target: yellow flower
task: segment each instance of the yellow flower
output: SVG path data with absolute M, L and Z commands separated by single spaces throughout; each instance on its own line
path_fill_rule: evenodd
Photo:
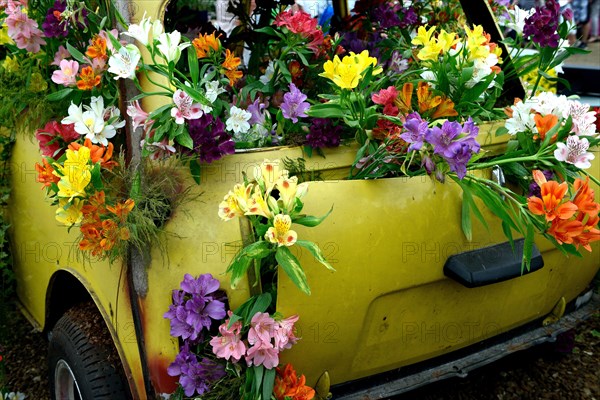
M 295 200 L 297 198 L 302 198 L 305 194 L 307 190 L 308 184 L 304 183 L 298 185 L 298 179 L 295 175 L 294 177 L 288 178 L 281 177 L 278 181 L 276 185 L 279 192 L 280 199 L 282 200 L 283 206 L 289 213 L 294 206 Z
M 263 198 L 261 193 L 258 191 L 253 194 L 248 203 L 248 209 L 245 213 L 245 215 L 257 215 L 262 216 L 268 218 L 272 218 L 272 213 L 268 205 L 267 201 Z
M 436 27 L 434 26 L 427 30 L 424 26 L 420 26 L 418 29 L 417 34 L 413 39 L 411 43 L 414 45 L 419 45 L 428 46 L 432 40 L 432 36 L 435 31 Z
M 69 149 L 66 152 L 66 159 L 63 166 L 58 166 L 59 171 L 63 175 L 57 174 L 61 178 L 58 184 L 59 190 L 58 197 L 67 197 L 71 199 L 76 196 L 85 196 L 85 189 L 91 180 L 90 164 L 89 166 L 90 156 L 90 148 L 81 146 L 77 151 Z
M 339 88 L 352 89 L 356 87 L 360 81 L 365 70 L 371 65 L 375 67 L 378 60 L 374 57 L 369 57 L 369 51 L 365 50 L 359 54 L 352 52 L 347 56 L 340 60 L 338 56 L 334 56 L 334 59 L 326 62 L 323 67 L 325 71 L 319 75 L 333 81 Z M 380 67 L 373 70 L 373 76 L 382 72 L 382 68 Z
M 279 214 L 274 217 L 273 223 L 273 227 L 270 227 L 265 235 L 265 239 L 272 243 L 277 243 L 279 247 L 284 245 L 287 246 L 292 246 L 297 240 L 297 232 L 290 230 L 291 224 L 291 218 L 289 215 Z
M 3 67 L 6 71 L 10 73 L 14 73 L 18 72 L 20 68 L 17 57 L 15 56 L 16 57 L 7 56 L 4 62 L 3 63 Z
M 257 169 L 255 169 L 255 179 L 260 183 L 264 183 L 265 188 L 266 192 L 270 192 L 280 177 L 288 177 L 288 171 L 284 169 L 280 168 L 280 160 L 276 160 L 272 161 L 265 159 Z
M 242 216 L 248 209 L 248 203 L 253 185 L 250 184 L 245 187 L 240 184 L 236 184 L 233 190 L 228 193 L 224 198 L 224 200 L 220 203 L 218 215 L 222 220 L 227 221 L 235 217 Z
M 12 39 L 8 36 L 8 29 L 6 24 L 3 24 L 0 28 L 0 45 L 11 44 L 13 44 L 14 43 Z
M 59 207 L 56 211 L 55 217 L 57 221 L 69 227 L 74 225 L 78 225 L 82 221 L 83 217 L 82 208 L 85 202 L 79 199 L 74 199 L 70 202 L 62 198 L 59 202 Z
M 483 30 L 483 27 L 479 25 L 475 25 L 472 30 L 466 26 L 465 29 L 467 36 L 467 41 L 466 45 L 468 52 L 468 58 L 471 62 L 476 59 L 485 59 L 490 53 L 489 47 L 485 45 L 488 41 Z
M 48 86 L 47 82 L 39 72 L 34 72 L 31 76 L 29 90 L 34 93 L 38 92 L 42 92 L 46 90 Z
M 448 52 L 454 45 L 458 43 L 458 39 L 456 33 L 450 32 L 446 32 L 443 28 L 438 36 L 437 41 L 442 49 L 443 52 Z

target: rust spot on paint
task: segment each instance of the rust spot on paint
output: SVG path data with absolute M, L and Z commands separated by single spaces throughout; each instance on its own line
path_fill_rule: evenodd
M 167 367 L 172 361 L 162 356 L 156 356 L 149 359 L 148 363 L 151 381 L 155 389 L 158 393 L 171 393 L 175 391 L 177 387 L 177 377 L 172 377 L 167 374 Z

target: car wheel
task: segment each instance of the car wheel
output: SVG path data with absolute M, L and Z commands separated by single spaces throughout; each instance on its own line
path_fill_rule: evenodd
M 48 352 L 49 372 L 49 378 L 52 400 L 94 400 L 105 399 L 117 400 L 130 398 L 118 356 L 109 333 L 106 329 L 100 329 L 105 323 L 93 304 L 86 304 L 70 309 L 59 319 L 49 335 L 49 348 Z

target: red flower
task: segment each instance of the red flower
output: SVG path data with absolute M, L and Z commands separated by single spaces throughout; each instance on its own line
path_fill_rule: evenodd
M 43 155 L 57 159 L 64 153 L 66 145 L 80 137 L 80 136 L 74 129 L 74 124 L 70 124 L 64 125 L 56 121 L 49 121 L 44 127 L 36 131 L 35 135 L 39 142 L 40 149 Z

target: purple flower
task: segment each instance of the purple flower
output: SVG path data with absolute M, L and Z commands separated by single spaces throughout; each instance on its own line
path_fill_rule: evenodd
M 260 103 L 260 99 L 257 98 L 254 102 L 247 107 L 247 112 L 250 112 L 252 116 L 248 122 L 251 125 L 259 124 L 262 125 L 265 123 L 266 119 L 265 113 L 266 103 Z
M 400 28 L 406 28 L 409 26 L 417 24 L 418 20 L 418 17 L 416 12 L 415 11 L 414 7 L 410 7 L 406 8 L 402 8 L 401 10 L 403 14 L 403 17 L 400 23 Z
M 183 389 L 186 396 L 190 397 L 197 393 L 198 395 L 202 395 L 210 390 L 210 385 L 214 382 L 224 377 L 226 375 L 224 366 L 204 357 L 199 363 L 194 355 L 194 359 L 190 362 L 181 366 L 181 375 L 179 381 Z
M 179 352 L 175 359 L 169 366 L 167 370 L 168 375 L 173 376 L 178 376 L 182 374 L 182 368 L 184 371 L 187 367 L 187 365 L 193 362 L 197 362 L 196 355 L 191 352 L 190 351 L 188 342 L 185 342 L 183 346 L 181 347 Z
M 560 6 L 556 0 L 547 0 L 544 7 L 535 7 L 535 13 L 526 19 L 523 31 L 524 37 L 532 37 L 533 42 L 543 47 L 549 46 L 550 47 L 557 48 L 560 37 L 557 31 L 559 23 Z
M 171 336 L 177 337 L 194 342 L 198 340 L 201 334 L 204 329 L 209 330 L 212 324 L 212 320 L 222 320 L 226 315 L 225 304 L 218 297 L 219 282 L 209 274 L 200 275 L 198 279 L 194 279 L 191 275 L 186 274 L 181 284 L 182 291 L 174 290 L 172 295 L 173 299 L 173 304 L 169 306 L 169 310 L 164 314 L 164 318 L 170 319 L 171 331 Z
M 533 196 L 541 198 L 541 189 L 539 185 L 534 181 L 532 181 L 529 186 L 529 192 L 527 197 L 529 197 Z M 546 179 L 547 180 L 552 180 L 553 176 L 553 172 L 549 170 L 543 170 L 542 172 Z
M 61 0 L 56 0 L 53 7 L 49 8 L 46 15 L 45 20 L 42 24 L 43 31 L 46 37 L 65 37 L 69 34 L 68 27 L 68 19 L 64 18 L 62 15 L 66 8 L 66 3 Z
M 224 123 L 219 118 L 215 118 L 211 115 L 206 113 L 198 119 L 188 121 L 189 132 L 193 142 L 193 149 L 192 153 L 196 153 L 199 157 L 200 161 L 210 163 L 228 154 L 233 154 L 235 151 L 235 144 L 230 135 L 226 132 Z M 183 151 L 190 153 L 190 150 L 180 149 Z
M 284 101 L 281 106 L 283 117 L 287 119 L 291 119 L 293 123 L 298 123 L 298 117 L 306 117 L 306 111 L 310 108 L 310 104 L 306 102 L 307 96 L 302 93 L 292 82 L 289 87 L 291 91 L 283 95 Z
M 383 3 L 373 11 L 374 20 L 379 22 L 381 28 L 386 29 L 396 26 L 399 26 L 401 22 L 399 17 L 397 13 L 398 10 L 396 6 L 392 7 L 387 3 Z
M 459 144 L 461 145 L 453 147 L 453 153 L 451 157 L 447 157 L 446 160 L 450 166 L 450 170 L 455 172 L 459 179 L 463 179 L 466 174 L 466 166 L 470 159 L 472 155 L 470 147 L 464 143 Z
M 453 140 L 462 132 L 462 127 L 460 123 L 453 121 L 455 122 L 445 121 L 441 128 L 436 126 L 426 133 L 426 139 L 434 148 L 434 154 L 440 155 L 444 157 L 450 157 L 455 153 L 456 147 L 461 146 Z
M 399 136 L 406 142 L 411 144 L 408 148 L 408 151 L 419 150 L 422 148 L 425 137 L 429 130 L 427 121 L 422 120 L 421 116 L 415 112 L 408 115 L 405 122 L 403 126 L 404 132 Z
M 335 147 L 339 146 L 342 129 L 338 124 L 334 126 L 331 120 L 323 118 L 314 118 L 310 127 L 310 132 L 306 137 L 307 143 L 310 147 L 314 148 Z

